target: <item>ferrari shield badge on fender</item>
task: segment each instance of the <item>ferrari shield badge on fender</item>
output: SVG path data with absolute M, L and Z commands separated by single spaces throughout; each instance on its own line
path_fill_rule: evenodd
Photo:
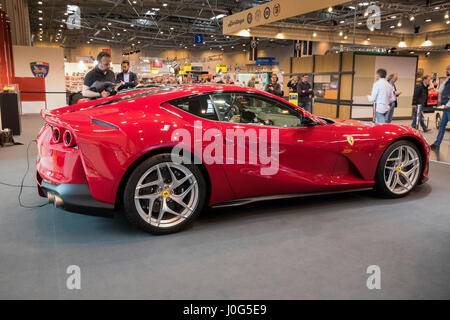
M 351 147 L 352 145 L 353 147 L 354 142 L 354 138 L 351 136 L 347 136 L 347 140 Z

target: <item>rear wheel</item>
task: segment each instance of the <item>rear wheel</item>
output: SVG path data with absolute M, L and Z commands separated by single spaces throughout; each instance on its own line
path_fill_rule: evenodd
M 423 166 L 423 162 L 421 154 L 416 145 L 408 141 L 398 141 L 388 147 L 381 158 L 377 168 L 376 181 L 376 188 L 383 196 L 391 198 L 398 198 L 407 195 L 418 183 Z
M 125 188 L 124 197 L 125 214 L 132 224 L 148 232 L 155 234 L 166 234 L 176 232 L 186 227 L 197 217 L 203 208 L 206 196 L 206 183 L 198 167 L 190 164 L 180 164 L 172 162 L 170 155 L 164 154 L 155 156 L 141 163 L 132 173 Z

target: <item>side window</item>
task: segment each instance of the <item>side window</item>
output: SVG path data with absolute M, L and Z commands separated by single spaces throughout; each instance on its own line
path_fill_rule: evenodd
M 171 105 L 189 113 L 204 119 L 213 120 L 218 120 L 218 118 L 213 104 L 211 100 L 206 94 L 202 96 L 194 96 L 186 97 L 170 101 L 169 102 Z
M 282 127 L 297 127 L 301 126 L 300 113 L 289 106 L 257 94 L 241 93 L 223 93 L 221 94 L 212 94 L 211 97 L 217 109 L 221 121 L 248 124 Z

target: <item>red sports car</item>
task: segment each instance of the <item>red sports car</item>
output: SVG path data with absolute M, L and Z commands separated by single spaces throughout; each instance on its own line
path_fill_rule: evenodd
M 65 210 L 97 215 L 115 210 L 123 211 L 131 223 L 151 233 L 160 234 L 175 232 L 192 222 L 206 206 L 232 206 L 259 200 L 376 188 L 383 196 L 396 198 L 407 195 L 417 184 L 427 180 L 429 167 L 429 146 L 419 132 L 406 126 L 324 118 L 316 116 L 276 96 L 255 89 L 226 85 L 185 85 L 136 90 L 98 100 L 42 112 L 45 123 L 38 136 L 37 179 L 39 194 Z

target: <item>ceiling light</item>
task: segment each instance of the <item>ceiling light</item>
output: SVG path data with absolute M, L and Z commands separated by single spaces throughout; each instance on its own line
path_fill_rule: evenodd
M 330 6 L 328 9 L 328 13 L 329 11 L 331 13 L 333 10 L 334 9 Z
M 41 21 L 44 19 L 41 17 L 37 18 Z
M 160 34 L 163 34 L 165 32 L 161 31 Z
M 345 34 L 344 39 L 347 39 L 349 37 L 346 35 Z
M 358 25 L 362 25 L 362 22 L 358 22 Z
M 449 17 L 449 13 L 447 12 L 444 17 L 446 19 L 450 18 Z
M 341 24 L 345 23 L 345 20 L 341 20 L 340 22 Z
M 433 19 L 429 18 L 424 21 L 426 22 L 431 22 L 432 20 Z
M 411 54 L 412 54 L 416 53 L 413 51 L 408 52 Z
M 393 25 L 390 26 L 391 30 L 392 29 L 396 27 Z
M 403 47 L 407 47 L 407 46 L 404 40 L 403 40 L 398 43 L 398 47 L 405 48 Z
M 341 30 L 339 33 L 339 36 L 343 37 L 341 36 L 343 36 L 343 32 Z
M 369 6 L 369 2 L 361 2 L 357 5 L 362 6 Z
M 421 45 L 422 46 L 431 46 L 432 44 L 432 42 L 428 39 L 428 35 L 426 35 L 425 40 Z
M 41 1 L 36 2 L 39 4 L 37 5 L 42 5 L 44 3 Z
M 313 34 L 313 37 L 316 37 L 317 35 L 317 33 L 315 31 Z
M 437 6 L 433 9 L 438 10 L 441 8 L 438 6 Z
M 369 37 L 368 36 L 367 41 L 370 41 L 372 39 Z
M 109 21 L 108 26 L 111 26 L 113 24 L 110 22 Z
M 117 36 L 120 36 L 120 33 L 117 33 Z
M 397 24 L 398 27 L 401 27 L 402 26 L 402 22 L 400 20 Z
M 446 24 L 450 24 L 450 20 L 448 20 L 447 19 Z
M 410 16 L 409 20 L 412 21 L 416 20 L 415 19 L 415 17 L 414 16 Z
M 103 27 L 102 30 L 105 31 L 107 29 Z
M 131 24 L 130 27 L 134 27 L 134 24 Z
M 397 16 L 394 15 L 389 18 L 394 19 L 397 17 Z
M 189 47 L 185 46 L 185 50 L 186 49 Z
M 123 32 L 127 32 L 127 30 L 125 29 L 123 29 Z
M 367 17 L 369 15 L 368 11 L 365 11 L 364 16 L 365 17 Z
M 42 10 L 38 10 L 38 13 L 41 14 L 42 14 Z
M 163 3 L 163 6 L 166 7 L 167 5 L 167 3 Z

